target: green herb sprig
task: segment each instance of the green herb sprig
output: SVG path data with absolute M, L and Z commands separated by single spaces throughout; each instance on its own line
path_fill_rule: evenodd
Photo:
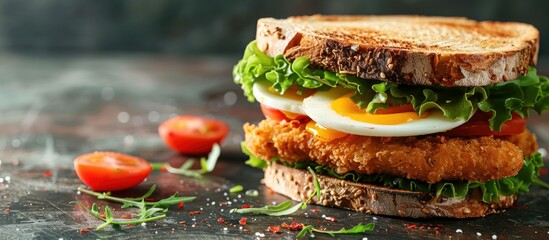
M 294 213 L 300 209 L 304 210 L 310 202 L 315 196 L 319 199 L 321 192 L 320 184 L 316 175 L 312 168 L 308 167 L 308 171 L 313 175 L 313 180 L 314 190 L 311 194 L 307 200 L 294 205 L 292 200 L 285 201 L 277 205 L 270 205 L 258 208 L 248 208 L 232 209 L 229 213 L 252 214 L 259 214 L 273 216 L 283 216 L 290 215 Z
M 172 167 L 168 164 L 160 164 L 162 165 L 154 164 L 153 167 L 155 169 L 160 169 L 161 167 L 165 167 L 166 171 L 173 174 L 177 174 L 197 178 L 202 178 L 204 174 L 208 173 L 214 170 L 216 164 L 221 152 L 219 144 L 213 144 L 212 149 L 207 158 L 202 157 L 200 160 L 201 169 L 197 170 L 190 169 L 193 165 L 196 159 L 190 159 L 185 162 L 181 167 L 177 168 Z
M 335 237 L 335 235 L 346 234 L 356 234 L 369 232 L 373 231 L 375 227 L 375 223 L 370 223 L 365 225 L 361 223 L 359 223 L 359 224 L 350 229 L 341 228 L 340 230 L 334 231 L 319 229 L 318 229 L 311 225 L 307 225 L 303 227 L 296 237 L 297 238 L 299 239 L 304 237 L 308 234 L 310 235 L 314 233 L 314 232 L 318 233 L 327 234 L 333 237 Z
M 111 196 L 109 192 L 100 193 L 78 187 L 78 191 L 89 195 L 94 196 L 98 199 L 120 203 L 122 204 L 121 208 L 125 208 L 134 207 L 139 209 L 140 211 L 135 219 L 118 219 L 114 218 L 111 209 L 107 204 L 104 208 L 104 213 L 100 213 L 99 205 L 93 203 L 90 209 L 79 201 L 70 202 L 71 204 L 75 204 L 83 208 L 87 212 L 99 220 L 103 221 L 103 223 L 97 226 L 95 230 L 100 230 L 110 225 L 116 228 L 120 228 L 120 225 L 137 224 L 153 221 L 165 218 L 169 207 L 180 203 L 193 201 L 196 197 L 186 197 L 180 196 L 176 193 L 168 198 L 153 202 L 146 202 L 145 199 L 152 195 L 152 194 L 156 189 L 156 185 L 153 185 L 145 194 L 140 197 L 132 198 L 120 198 Z

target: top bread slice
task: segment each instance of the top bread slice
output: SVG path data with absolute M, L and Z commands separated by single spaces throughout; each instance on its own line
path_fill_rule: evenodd
M 527 67 L 536 64 L 539 45 L 539 31 L 534 27 L 527 24 L 511 22 L 479 22 L 465 18 L 410 16 L 329 16 L 316 15 L 310 16 L 291 17 L 287 19 L 262 18 L 258 21 L 256 38 L 259 49 L 271 56 L 283 54 L 291 61 L 303 56 L 310 59 L 312 67 L 356 76 L 367 79 L 374 79 L 405 84 L 447 86 L 483 86 L 515 79 L 527 73 Z

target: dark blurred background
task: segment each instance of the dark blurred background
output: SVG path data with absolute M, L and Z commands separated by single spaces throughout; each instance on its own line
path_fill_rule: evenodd
M 228 1 L 218 0 L 35 0 L 0 0 L 0 49 L 13 52 L 36 53 L 55 53 L 124 52 L 157 53 L 173 55 L 240 55 L 245 45 L 255 37 L 255 25 L 258 18 L 265 17 L 284 18 L 291 15 L 324 14 L 411 14 L 453 16 L 464 16 L 478 20 L 518 21 L 533 24 L 541 31 L 541 54 L 545 55 L 549 53 L 549 24 L 547 20 L 549 1 L 537 0 L 493 0 L 475 1 L 401 0 L 374 1 L 352 0 L 345 1 L 325 0 L 320 1 L 302 0 L 257 1 L 253 0 Z

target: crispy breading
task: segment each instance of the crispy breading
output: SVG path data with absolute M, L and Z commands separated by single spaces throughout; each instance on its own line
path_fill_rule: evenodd
M 268 160 L 274 157 L 279 157 L 282 161 L 293 162 L 313 160 L 319 164 L 326 165 L 336 169 L 340 173 L 355 171 L 359 173 L 369 174 L 380 173 L 420 180 L 433 183 L 443 180 L 453 181 L 458 180 L 471 181 L 475 180 L 484 181 L 516 175 L 522 166 L 524 157 L 521 149 L 511 142 L 490 136 L 465 138 L 434 135 L 415 137 L 370 137 L 350 135 L 328 142 L 320 142 L 310 133 L 305 130 L 305 126 L 298 121 L 282 122 L 266 119 L 257 125 L 245 124 L 245 144 L 249 151 L 259 158 Z M 522 143 L 523 149 L 532 149 L 532 145 L 527 143 L 534 139 L 528 131 L 523 137 L 514 140 Z

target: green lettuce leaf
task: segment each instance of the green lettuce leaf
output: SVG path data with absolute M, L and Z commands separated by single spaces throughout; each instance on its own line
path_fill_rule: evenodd
M 406 190 L 433 193 L 438 197 L 441 196 L 462 199 L 473 189 L 479 189 L 482 193 L 482 198 L 484 202 L 495 202 L 499 201 L 499 196 L 506 196 L 518 194 L 523 194 L 529 191 L 529 187 L 538 180 L 539 175 L 539 171 L 543 166 L 543 160 L 540 153 L 535 153 L 529 157 L 525 158 L 523 167 L 519 171 L 518 175 L 496 180 L 491 180 L 486 182 L 474 181 L 469 182 L 445 181 L 434 183 L 429 183 L 417 180 L 383 174 L 361 174 L 354 172 L 348 172 L 343 174 L 337 173 L 335 169 L 311 161 L 307 162 L 284 162 L 276 158 L 270 160 L 284 164 L 286 166 L 298 169 L 306 169 L 310 167 L 318 174 L 359 183 L 365 183 Z M 244 151 L 249 157 L 255 161 L 263 161 L 264 166 L 267 166 L 267 162 L 256 157 L 242 145 Z
M 378 109 L 385 109 L 391 105 L 412 104 L 415 111 L 421 114 L 428 110 L 439 110 L 450 119 L 467 120 L 478 109 L 485 112 L 491 112 L 492 116 L 489 121 L 491 129 L 499 131 L 504 123 L 511 118 L 513 112 L 527 118 L 531 109 L 535 109 L 539 114 L 549 108 L 549 78 L 537 75 L 535 68 L 529 67 L 527 75 L 518 79 L 484 87 L 446 87 L 411 85 L 405 85 L 374 80 L 367 80 L 345 74 L 310 68 L 310 60 L 304 57 L 297 58 L 294 62 L 289 62 L 282 54 L 273 58 L 260 51 L 253 40 L 246 48 L 243 58 L 233 69 L 234 81 L 241 86 L 249 101 L 255 101 L 252 90 L 254 82 L 265 80 L 271 82 L 273 89 L 280 94 L 284 94 L 290 87 L 295 85 L 301 88 L 315 89 L 320 91 L 335 87 L 341 87 L 354 90 L 356 94 L 351 98 L 360 107 L 371 113 Z

